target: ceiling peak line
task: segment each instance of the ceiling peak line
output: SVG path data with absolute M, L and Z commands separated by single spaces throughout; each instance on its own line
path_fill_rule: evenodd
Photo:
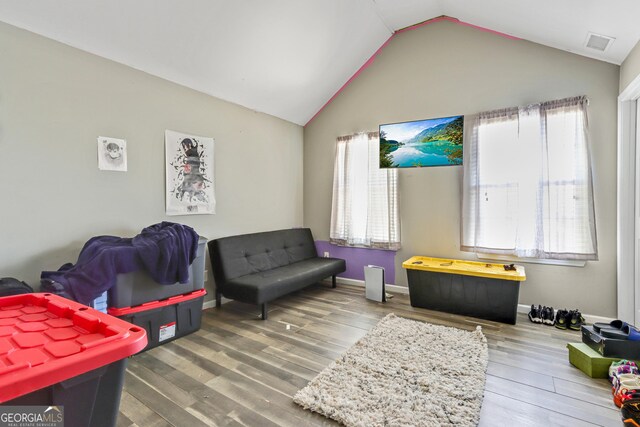
M 473 24 L 451 17 L 445 15 L 441 15 L 443 16 L 436 17 L 395 31 L 393 35 L 398 34 L 408 31 L 414 30 L 423 26 L 437 22 L 446 21 L 461 25 L 466 26 L 513 40 L 522 40 L 521 38 L 508 34 L 484 27 Z
M 379 10 L 376 6 L 376 0 L 370 0 L 371 7 L 374 12 L 380 21 L 385 27 L 389 32 L 391 35 L 395 32 L 391 26 L 387 24 L 387 23 L 383 18 Z
M 304 126 L 309 125 L 340 93 L 355 79 L 367 68 L 372 64 L 377 56 L 383 49 L 392 40 L 395 35 L 395 33 L 388 38 L 358 70 L 348 79 L 328 101 L 324 104 Z
M 444 15 L 442 15 L 395 31 L 373 54 L 337 91 L 308 121 L 304 126 L 306 127 L 345 89 L 349 86 L 352 81 L 354 80 L 375 61 L 375 59 L 379 54 L 389 43 L 395 36 L 402 33 L 420 28 L 424 26 L 438 22 L 445 21 L 451 22 L 460 25 L 466 26 L 513 40 L 521 40 L 520 38 L 511 35 L 468 23 L 455 18 Z

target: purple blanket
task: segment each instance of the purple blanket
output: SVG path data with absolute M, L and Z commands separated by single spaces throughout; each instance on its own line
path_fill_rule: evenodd
M 91 238 L 84 246 L 75 265 L 66 263 L 57 271 L 43 271 L 41 275 L 43 289 L 75 300 L 88 306 L 97 297 L 116 283 L 117 275 L 145 269 L 158 284 L 170 285 L 177 282 L 186 283 L 189 279 L 189 267 L 196 256 L 199 236 L 191 227 L 169 222 L 163 222 L 143 229 L 141 233 L 133 238 L 123 238 L 112 236 L 99 236 Z

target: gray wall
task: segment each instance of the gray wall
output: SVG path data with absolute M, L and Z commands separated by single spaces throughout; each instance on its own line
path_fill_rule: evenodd
M 552 305 L 556 308 L 576 308 L 593 315 L 616 316 L 616 98 L 618 93 L 619 67 L 525 41 L 514 41 L 485 32 L 447 22 L 439 22 L 398 35 L 381 53 L 372 65 L 350 84 L 304 131 L 304 223 L 313 230 L 316 239 L 327 240 L 329 231 L 335 137 L 356 132 L 378 130 L 378 124 L 473 113 L 504 107 L 514 106 L 584 94 L 592 100 L 589 109 L 600 261 L 590 262 L 583 268 L 526 264 L 527 281 L 521 286 L 520 303 Z M 462 167 L 400 169 L 400 200 L 403 248 L 396 255 L 396 284 L 406 285 L 406 275 L 400 266 L 403 261 L 414 255 L 473 259 L 475 255 L 459 251 Z
M 14 276 L 36 284 L 41 270 L 56 269 L 63 263 L 75 261 L 82 244 L 92 236 L 106 234 L 133 236 L 145 226 L 167 219 L 192 226 L 201 235 L 212 238 L 240 233 L 292 227 L 302 225 L 302 189 L 303 131 L 300 126 L 220 100 L 16 28 L 0 22 L 0 191 L 2 195 L 0 230 L 0 276 Z M 215 138 L 216 215 L 166 217 L 165 212 L 164 129 L 169 129 Z M 97 170 L 97 136 L 126 138 L 128 146 L 128 173 Z
M 620 78 L 619 91 L 622 92 L 640 73 L 640 43 L 639 41 L 629 54 L 625 60 L 622 64 L 620 70 Z

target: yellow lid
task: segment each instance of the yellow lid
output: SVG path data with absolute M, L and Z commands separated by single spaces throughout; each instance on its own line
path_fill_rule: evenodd
M 504 264 L 487 263 L 463 260 L 447 259 L 418 256 L 415 256 L 402 263 L 403 268 L 407 269 L 428 271 L 481 277 L 517 281 L 522 281 L 526 280 L 525 270 L 523 266 L 515 265 L 516 270 L 504 270 Z

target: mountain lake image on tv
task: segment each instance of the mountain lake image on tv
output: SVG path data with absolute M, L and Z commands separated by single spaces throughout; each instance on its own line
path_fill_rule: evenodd
M 380 141 L 380 168 L 397 168 L 438 166 L 461 165 L 463 158 L 463 130 L 464 116 L 449 117 L 390 124 L 379 125 Z

